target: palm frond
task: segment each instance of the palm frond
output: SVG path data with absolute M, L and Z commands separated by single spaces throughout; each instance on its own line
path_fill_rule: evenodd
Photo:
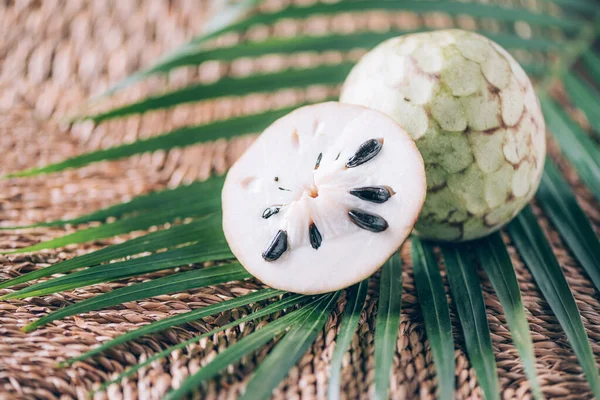
M 585 82 L 574 72 L 569 72 L 563 75 L 563 81 L 571 99 L 578 108 L 583 111 L 595 131 L 596 135 L 600 135 L 600 93 L 594 88 Z
M 362 311 L 366 298 L 368 286 L 368 279 L 367 279 L 351 287 L 346 290 L 347 301 L 342 318 L 340 328 L 336 338 L 335 348 L 331 358 L 328 384 L 327 397 L 330 400 L 335 400 L 340 398 L 341 375 L 343 358 L 351 344 L 354 335 L 358 326 Z
M 544 210 L 567 244 L 571 249 L 573 254 L 583 267 L 598 290 L 600 290 L 600 241 L 587 216 L 578 204 L 573 192 L 552 161 L 547 159 L 539 190 L 536 196 Z
M 503 240 L 499 233 L 495 233 L 490 236 L 479 241 L 473 246 L 476 250 L 479 261 L 490 281 L 500 301 L 508 323 L 515 346 L 519 352 L 527 376 L 531 385 L 532 393 L 535 399 L 544 399 L 538 381 L 535 365 L 535 359 L 533 343 L 529 329 L 515 271 Z
M 115 160 L 142 153 L 188 146 L 194 144 L 212 141 L 223 138 L 229 138 L 262 131 L 274 121 L 290 112 L 293 108 L 284 108 L 253 115 L 229 119 L 196 126 L 187 126 L 179 129 L 146 139 L 139 140 L 129 144 L 125 144 L 72 157 L 64 161 L 38 168 L 33 168 L 5 175 L 4 178 L 25 177 L 57 172 L 73 168 L 79 168 L 97 162 Z
M 170 354 L 177 350 L 183 349 L 192 344 L 197 343 L 203 339 L 212 336 L 217 333 L 230 329 L 265 316 L 277 313 L 284 310 L 306 302 L 310 300 L 311 296 L 293 295 L 284 298 L 256 311 L 229 323 L 170 347 L 127 369 L 120 374 L 113 380 L 104 383 L 95 391 L 101 391 L 131 375 L 155 361 L 166 357 Z M 85 359 L 83 356 L 69 360 L 61 365 L 69 365 L 79 360 Z
M 545 236 L 531 208 L 527 206 L 508 226 L 508 231 L 525 263 L 531 272 L 537 284 L 565 332 L 582 368 L 594 395 L 600 399 L 600 378 L 593 353 L 574 298 L 561 268 L 548 241 Z
M 66 260 L 47 267 L 30 272 L 0 283 L 0 289 L 56 274 L 67 272 L 81 268 L 94 266 L 106 262 L 147 252 L 170 248 L 187 243 L 191 243 L 199 240 L 199 233 L 206 232 L 207 226 L 211 227 L 211 221 L 200 220 L 186 224 L 176 225 L 169 228 L 149 233 L 140 237 L 129 240 L 125 242 L 105 247 L 97 251 Z M 212 232 L 216 235 L 222 234 L 219 229 Z
M 103 222 L 110 217 L 119 218 L 139 214 L 145 212 L 155 212 L 163 209 L 165 204 L 173 204 L 179 200 L 186 199 L 191 203 L 196 202 L 198 198 L 203 198 L 208 195 L 220 192 L 225 178 L 221 176 L 219 177 L 212 177 L 205 181 L 201 182 L 195 182 L 188 185 L 184 185 L 171 189 L 167 189 L 138 196 L 129 201 L 104 208 L 85 215 L 70 219 L 63 219 L 22 226 L 10 226 L 0 227 L 0 230 L 7 230 L 28 229 L 42 227 L 49 227 L 82 224 L 99 221 Z
M 330 85 L 341 84 L 349 72 L 353 64 L 349 63 L 343 63 L 332 65 L 323 65 L 315 67 L 298 69 L 289 69 L 284 71 L 239 78 L 223 78 L 214 83 L 191 85 L 184 88 L 156 96 L 148 97 L 138 102 L 110 110 L 106 112 L 82 118 L 88 118 L 97 123 L 107 120 L 151 111 L 157 109 L 170 108 L 181 104 L 231 96 L 245 95 L 251 93 L 275 92 L 276 90 L 305 88 L 311 85 Z
M 246 24 L 247 18 L 242 18 L 252 11 L 260 4 L 261 0 L 242 0 L 238 3 L 224 8 L 206 24 L 201 34 L 185 45 L 181 47 L 171 54 L 164 57 L 151 67 L 141 70 L 130 75 L 126 78 L 113 86 L 96 98 L 96 100 L 109 96 L 123 89 L 152 75 L 159 73 L 165 73 L 170 70 L 169 66 L 183 55 L 187 53 L 195 50 L 208 41 L 226 33 L 236 31 L 238 26 Z
M 401 308 L 402 292 L 402 266 L 399 254 L 394 254 L 383 266 L 380 279 L 379 300 L 375 326 L 374 348 L 375 380 L 375 389 L 374 398 L 378 400 L 388 399 L 391 369 L 396 351 Z
M 197 388 L 203 382 L 215 376 L 228 366 L 238 361 L 244 356 L 252 352 L 292 328 L 295 324 L 304 319 L 310 314 L 326 308 L 334 295 L 329 294 L 320 296 L 318 299 L 302 307 L 300 310 L 294 311 L 268 324 L 259 330 L 243 338 L 226 349 L 205 366 L 184 381 L 180 387 L 173 391 L 168 393 L 164 398 L 166 400 L 173 400 L 182 398 Z
M 289 371 L 300 359 L 314 342 L 326 323 L 337 300 L 339 291 L 328 296 L 328 301 L 309 310 L 305 317 L 297 321 L 271 351 L 267 357 L 260 363 L 253 376 L 246 386 L 245 393 L 241 396 L 240 400 L 261 399 L 267 399 L 271 397 L 272 392 L 287 375 Z
M 22 331 L 28 332 L 48 323 L 69 316 L 141 299 L 181 291 L 250 278 L 251 276 L 238 262 L 232 264 L 188 271 L 117 289 L 77 303 L 55 311 L 25 326 Z
M 482 3 L 464 3 L 452 1 L 433 0 L 425 2 L 414 0 L 395 2 L 383 0 L 359 0 L 334 3 L 317 3 L 306 6 L 300 6 L 292 5 L 273 13 L 258 13 L 240 21 L 233 22 L 249 10 L 253 4 L 260 1 L 245 1 L 244 8 L 232 10 L 217 29 L 213 29 L 192 40 L 173 54 L 156 63 L 153 67 L 140 71 L 130 76 L 107 91 L 103 96 L 108 96 L 136 82 L 155 74 L 168 72 L 178 67 L 200 64 L 204 59 L 197 55 L 212 52 L 202 47 L 206 41 L 224 33 L 233 32 L 241 33 L 256 25 L 273 25 L 280 21 L 292 19 L 299 20 L 319 15 L 330 15 L 342 12 L 346 13 L 372 11 L 408 11 L 421 13 L 430 12 L 440 12 L 455 16 L 460 15 L 467 15 L 478 18 L 488 18 L 499 22 L 512 23 L 517 21 L 542 27 L 558 28 L 570 33 L 577 32 L 583 29 L 588 23 L 585 19 L 574 16 L 560 18 L 548 14 L 532 12 L 525 8 L 519 8 L 517 13 L 514 8 Z M 585 5 L 585 11 L 594 10 L 594 7 Z M 565 5 L 573 7 L 573 2 L 565 1 Z M 253 55 L 264 55 L 269 51 L 264 51 Z M 306 50 L 313 51 L 313 47 Z M 244 54 L 242 49 L 239 54 Z M 301 47 L 296 51 L 302 51 Z
M 21 298 L 46 295 L 105 282 L 109 282 L 176 267 L 212 261 L 223 261 L 234 257 L 223 237 L 222 240 L 216 241 L 210 239 L 206 242 L 198 243 L 146 256 L 98 266 L 73 273 L 65 276 L 59 277 L 27 287 L 16 292 L 10 293 L 0 298 L 2 300 L 14 298 Z
M 475 370 L 478 381 L 487 400 L 498 399 L 500 393 L 494 355 L 481 286 L 471 256 L 471 252 L 463 245 L 441 245 L 447 272 L 447 276 L 450 286 L 453 300 L 456 305 L 469 359 Z
M 100 239 L 105 238 L 112 237 L 131 232 L 145 229 L 155 226 L 172 222 L 178 219 L 190 217 L 199 217 L 208 216 L 212 214 L 220 213 L 221 206 L 219 193 L 213 193 L 211 197 L 206 198 L 193 204 L 187 199 L 180 202 L 172 202 L 169 207 L 155 213 L 147 213 L 85 229 L 60 237 L 19 249 L 0 252 L 0 254 L 11 254 L 32 252 L 45 249 L 50 249 L 62 247 L 72 244 L 78 244 Z
M 450 400 L 454 398 L 455 386 L 455 379 L 454 370 L 455 364 L 453 335 L 447 299 L 437 260 L 432 247 L 418 238 L 414 236 L 411 240 L 412 246 L 412 257 L 414 277 L 418 295 L 419 303 L 424 321 L 428 340 L 430 344 L 438 380 L 438 399 L 443 400 Z
M 599 200 L 600 198 L 600 150 L 588 135 L 575 123 L 570 118 L 554 101 L 546 97 L 541 97 L 540 102 L 550 130 L 559 143 L 564 156 L 574 165 L 581 179 L 590 189 Z
M 75 362 L 84 360 L 118 345 L 133 340 L 142 336 L 165 330 L 172 327 L 201 319 L 208 316 L 278 296 L 284 294 L 285 292 L 273 289 L 263 289 L 249 294 L 221 302 L 209 305 L 195 310 L 180 314 L 151 323 L 119 336 L 93 349 L 88 351 L 81 355 L 70 359 L 63 363 L 62 366 L 70 365 Z M 293 295 L 290 301 L 295 302 L 300 300 L 301 295 Z
M 592 76 L 596 82 L 600 82 L 600 56 L 591 49 L 583 53 L 582 58 L 583 62 L 587 68 L 587 70 Z

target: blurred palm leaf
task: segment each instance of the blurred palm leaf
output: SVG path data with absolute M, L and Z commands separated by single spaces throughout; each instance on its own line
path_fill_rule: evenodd
M 454 398 L 455 386 L 454 367 L 455 363 L 454 356 L 454 346 L 449 309 L 445 291 L 437 260 L 432 247 L 428 244 L 415 237 L 412 241 L 412 257 L 414 274 L 418 295 L 427 335 L 431 348 L 439 382 L 438 387 L 438 398 L 450 400 Z
M 459 318 L 461 324 L 467 352 L 475 370 L 478 381 L 483 390 L 484 396 L 486 400 L 500 399 L 500 393 L 494 355 L 481 286 L 472 260 L 470 251 L 463 245 L 456 245 L 452 246 L 444 245 L 442 250 L 453 299 L 457 309 Z
M 155 74 L 166 74 L 180 67 L 216 60 L 223 62 L 271 54 L 294 55 L 300 52 L 350 51 L 359 48 L 370 48 L 385 39 L 407 32 L 396 28 L 383 32 L 332 33 L 321 36 L 272 37 L 252 42 L 243 40 L 244 33 L 256 25 L 271 26 L 282 20 L 304 20 L 314 16 L 367 11 L 441 13 L 454 17 L 463 15 L 496 23 L 496 30 L 478 23 L 476 29 L 520 56 L 529 55 L 524 66 L 530 75 L 546 81 L 563 72 L 566 89 L 575 104 L 585 113 L 596 134 L 600 131 L 596 90 L 587 85 L 580 71 L 568 68 L 581 55 L 583 66 L 597 86 L 600 81 L 600 58 L 589 45 L 598 24 L 598 6 L 593 0 L 544 0 L 537 9 L 443 0 L 372 1 L 360 0 L 287 7 L 275 12 L 261 13 L 253 9 L 261 0 L 244 0 L 226 9 L 203 34 L 149 68 L 132 75 L 107 91 L 102 98 Z M 0 283 L 1 289 L 81 268 L 85 269 L 8 293 L 5 298 L 41 295 L 158 270 L 211 261 L 226 262 L 232 258 L 220 228 L 220 190 L 224 179 L 214 178 L 204 182 L 150 194 L 78 218 L 35 224 L 28 228 L 77 224 L 99 221 L 103 224 L 13 252 L 28 252 L 86 242 L 158 226 L 164 229 Z M 337 294 L 318 296 L 285 296 L 255 313 L 168 349 L 122 373 L 115 381 L 132 374 L 148 363 L 224 329 L 302 304 L 301 308 L 291 312 L 235 343 L 168 395 L 168 399 L 183 396 L 237 360 L 287 332 L 257 371 L 249 386 L 258 398 L 266 398 L 318 335 L 336 301 Z M 82 117 L 100 123 L 110 119 L 229 96 L 240 96 L 321 85 L 335 88 L 343 81 L 351 63 L 332 64 L 239 77 L 226 77 L 209 84 L 198 84 L 152 96 L 117 108 L 94 111 L 88 108 Z M 530 210 L 526 210 L 509 228 L 510 235 L 565 330 L 595 395 L 599 397 L 598 374 L 575 304 L 555 257 Z M 12 173 L 8 177 L 31 176 L 82 167 L 88 164 L 258 132 L 293 108 L 287 108 L 181 128 L 150 138 L 80 155 L 59 163 Z M 459 317 L 466 337 L 468 353 L 486 397 L 495 398 L 499 391 L 481 291 L 473 262 L 465 247 L 444 245 L 443 251 L 452 293 L 459 306 Z M 417 289 L 438 375 L 440 397 L 451 398 L 454 387 L 454 347 L 446 296 L 433 247 L 414 238 L 412 255 Z M 124 287 L 61 309 L 24 327 L 29 330 L 67 316 L 156 295 L 249 278 L 249 274 L 236 262 L 219 266 L 195 269 Z M 598 239 L 570 189 L 551 162 L 546 168 L 538 198 L 562 237 L 598 287 Z M 476 246 L 479 259 L 502 303 L 517 348 L 521 355 L 536 398 L 542 397 L 535 376 L 534 358 L 516 278 L 502 240 L 497 234 Z M 375 396 L 386 397 L 400 314 L 402 272 L 399 257 L 395 256 L 384 267 L 381 277 L 376 332 Z M 595 141 L 554 101 L 540 92 L 549 130 L 554 134 L 566 156 L 590 190 L 600 199 L 600 151 Z M 281 295 L 279 291 L 266 289 L 151 324 L 117 338 L 71 361 L 85 359 L 117 344 L 208 315 Z M 348 301 L 333 358 L 329 392 L 334 399 L 339 391 L 341 362 L 358 323 L 368 287 L 366 281 L 347 291 Z M 211 47 L 211 40 L 224 33 L 238 33 L 242 40 L 231 47 Z M 276 374 L 265 372 L 270 366 L 277 369 Z M 522 25 L 527 24 L 528 33 L 522 34 Z M 553 15 L 544 11 L 553 6 Z M 117 221 L 104 222 L 111 216 Z M 92 108 L 104 105 L 97 101 Z
M 396 351 L 399 324 L 400 320 L 402 284 L 402 269 L 401 260 L 398 254 L 394 254 L 384 265 L 382 269 L 380 282 L 378 310 L 376 318 L 374 343 L 375 351 L 375 391 L 374 398 L 380 400 L 388 398 L 389 385 L 391 376 L 391 369 Z

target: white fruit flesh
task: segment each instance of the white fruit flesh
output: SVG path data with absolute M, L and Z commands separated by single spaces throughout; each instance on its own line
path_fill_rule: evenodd
M 545 155 L 545 125 L 540 106 L 529 78 L 514 58 L 497 44 L 478 34 L 459 30 L 445 30 L 401 36 L 384 42 L 365 55 L 352 71 L 344 84 L 340 100 L 345 103 L 357 104 L 379 110 L 393 117 L 413 138 L 423 157 L 426 168 L 428 190 L 427 199 L 416 227 L 418 234 L 429 239 L 460 241 L 479 238 L 499 229 L 516 215 L 533 197 L 541 179 Z
M 301 108 L 276 121 L 262 134 L 229 171 L 222 193 L 224 233 L 234 254 L 249 272 L 271 287 L 298 293 L 310 294 L 327 292 L 346 287 L 371 275 L 396 251 L 409 234 L 423 205 L 426 190 L 424 166 L 420 155 L 410 136 L 390 118 L 379 112 L 358 106 L 330 102 Z M 387 229 L 377 232 L 359 227 L 348 215 L 354 209 L 380 217 L 387 222 Z M 346 164 L 364 143 L 382 143 L 380 151 L 373 158 L 349 169 Z M 354 189 L 375 186 L 392 196 L 380 203 L 363 200 L 349 192 Z M 287 249 L 277 258 L 268 262 L 263 256 L 280 230 L 287 234 Z M 263 212 L 273 206 L 280 207 L 278 212 L 264 219 Z M 315 226 L 321 239 L 315 238 L 311 241 L 310 224 Z

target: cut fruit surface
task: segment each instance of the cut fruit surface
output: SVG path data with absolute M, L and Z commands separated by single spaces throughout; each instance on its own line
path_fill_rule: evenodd
M 397 123 L 382 113 L 359 106 L 329 102 L 300 108 L 273 123 L 232 167 L 227 176 L 222 195 L 224 232 L 234 254 L 249 272 L 268 285 L 279 289 L 306 294 L 323 293 L 346 287 L 371 275 L 396 251 L 410 233 L 422 208 L 426 191 L 425 175 L 423 161 L 412 139 Z

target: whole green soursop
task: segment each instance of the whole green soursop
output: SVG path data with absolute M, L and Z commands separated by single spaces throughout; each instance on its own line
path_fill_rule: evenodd
M 386 113 L 396 120 L 414 139 L 426 165 L 427 197 L 416 228 L 418 234 L 425 238 L 449 241 L 469 240 L 484 236 L 500 228 L 514 217 L 532 198 L 540 182 L 545 156 L 545 125 L 538 101 L 528 76 L 510 54 L 497 44 L 478 34 L 459 30 L 446 30 L 407 35 L 387 40 L 365 55 L 350 73 L 343 87 L 340 101 L 366 106 Z

